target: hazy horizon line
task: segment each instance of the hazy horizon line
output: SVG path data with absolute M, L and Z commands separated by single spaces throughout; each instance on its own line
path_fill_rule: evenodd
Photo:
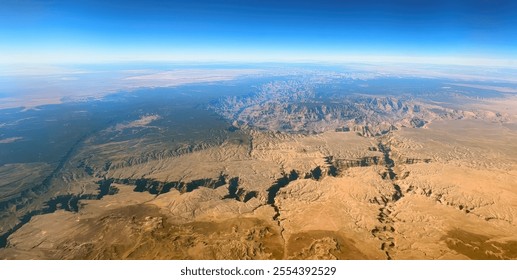
M 179 57 L 163 56 L 162 58 L 154 57 L 116 58 L 110 58 L 98 59 L 101 57 L 93 57 L 81 59 L 53 59 L 49 56 L 47 59 L 31 60 L 14 60 L 0 56 L 0 65 L 9 66 L 28 66 L 32 65 L 36 66 L 45 65 L 89 65 L 145 64 L 182 64 L 186 65 L 239 64 L 243 65 L 248 64 L 303 64 L 326 65 L 368 64 L 375 65 L 398 64 L 450 66 L 463 66 L 474 67 L 478 66 L 500 68 L 512 68 L 517 69 L 517 59 L 488 58 L 474 57 L 427 56 L 401 56 L 379 55 L 351 55 L 300 58 L 288 57 L 279 58 L 237 57 L 233 58 L 225 57 L 206 57 L 194 60 L 191 56 Z

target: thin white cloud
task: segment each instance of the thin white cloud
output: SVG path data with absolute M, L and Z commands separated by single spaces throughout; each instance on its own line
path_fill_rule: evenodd
M 7 144 L 19 141 L 23 139 L 23 137 L 12 137 L 8 138 L 0 139 L 0 144 Z

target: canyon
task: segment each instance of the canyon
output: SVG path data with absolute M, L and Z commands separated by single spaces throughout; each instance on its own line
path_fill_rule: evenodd
M 246 94 L 216 95 L 184 104 L 175 99 L 172 109 L 164 103 L 163 110 L 149 110 L 143 104 L 141 110 L 123 120 L 115 118 L 77 138 L 54 164 L 34 163 L 3 164 L 0 171 L 3 176 L 3 188 L 12 190 L 0 199 L 0 258 L 7 259 L 516 259 L 517 252 L 517 115 L 514 96 L 508 94 L 479 100 L 466 96 L 454 105 L 425 96 L 360 93 L 343 94 L 338 90 L 328 90 L 328 84 L 300 79 L 281 79 L 262 84 Z

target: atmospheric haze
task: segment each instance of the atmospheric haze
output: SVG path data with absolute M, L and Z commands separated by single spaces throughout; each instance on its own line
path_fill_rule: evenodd
M 403 1 L 317 1 L 167 1 L 7 1 L 0 13 L 0 259 L 364 259 L 517 259 L 517 28 L 514 1 L 418 1 L 418 5 Z

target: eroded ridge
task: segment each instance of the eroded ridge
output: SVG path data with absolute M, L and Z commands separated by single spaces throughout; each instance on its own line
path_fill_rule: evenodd
M 113 195 L 117 193 L 118 189 L 112 186 L 113 180 L 108 180 L 104 179 L 97 182 L 99 186 L 98 193 L 96 194 L 71 194 L 59 195 L 48 200 L 43 208 L 28 212 L 19 219 L 20 222 L 0 236 L 0 248 L 4 248 L 8 246 L 8 237 L 26 224 L 30 222 L 31 218 L 38 215 L 53 213 L 58 210 L 63 210 L 73 212 L 78 212 L 80 208 L 80 204 L 82 200 L 100 200 L 106 195 Z
M 382 196 L 380 200 L 376 199 L 375 202 L 381 205 L 377 219 L 379 223 L 371 232 L 373 236 L 381 241 L 381 245 L 380 249 L 385 253 L 388 260 L 392 260 L 391 252 L 395 249 L 396 245 L 394 236 L 395 230 L 394 219 L 392 218 L 393 208 L 394 204 L 403 197 L 403 194 L 400 187 L 397 183 L 398 178 L 394 170 L 395 166 L 395 162 L 392 158 L 391 151 L 391 147 L 381 139 L 378 144 L 377 150 L 382 153 L 385 170 L 380 175 L 382 179 L 391 181 L 393 188 L 393 192 L 391 196 Z

